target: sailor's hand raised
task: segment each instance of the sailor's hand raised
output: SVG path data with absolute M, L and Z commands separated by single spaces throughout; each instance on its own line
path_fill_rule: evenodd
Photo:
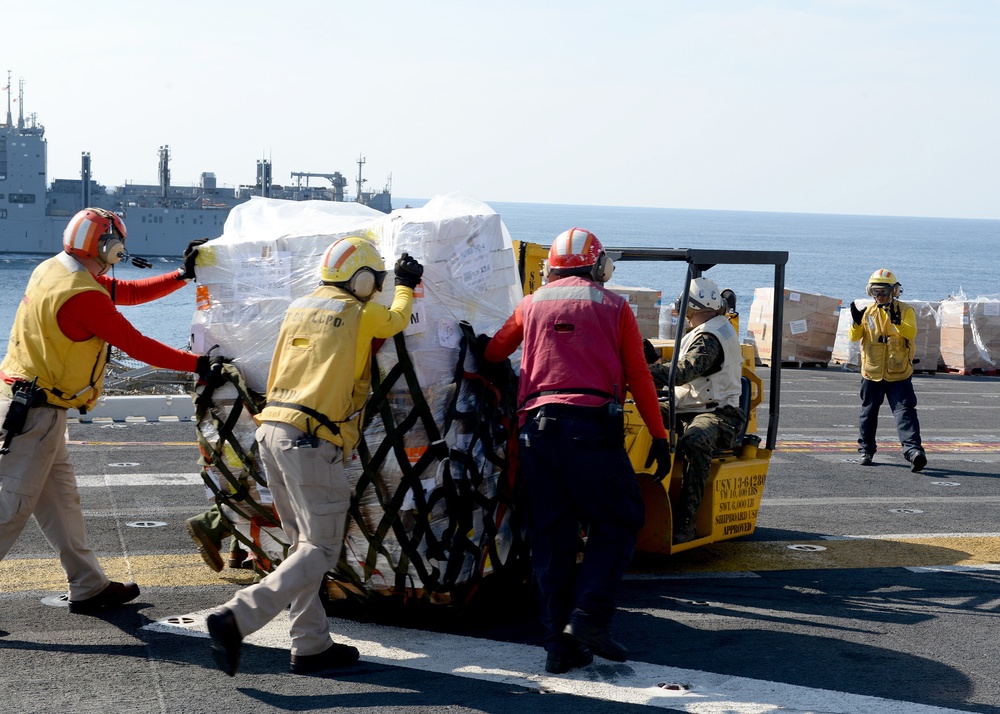
M 408 287 L 412 289 L 416 287 L 419 283 L 422 277 L 423 271 L 423 266 L 415 259 L 407 253 L 404 252 L 397 261 L 394 267 L 395 281 L 395 285 Z

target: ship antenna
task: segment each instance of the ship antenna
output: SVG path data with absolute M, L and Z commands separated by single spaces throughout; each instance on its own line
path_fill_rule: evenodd
M 359 158 L 357 162 L 358 166 L 357 191 L 356 202 L 360 203 L 364 203 L 362 192 L 364 180 L 362 177 L 362 165 L 367 162 L 364 157 L 359 154 Z
M 18 129 L 24 129 L 23 95 L 24 79 L 20 77 L 19 82 L 19 95 L 18 99 L 19 107 L 19 114 Z
M 7 83 L 4 90 L 7 92 L 7 109 L 6 126 L 12 126 L 11 99 L 11 78 L 12 72 L 8 69 L 7 76 Z

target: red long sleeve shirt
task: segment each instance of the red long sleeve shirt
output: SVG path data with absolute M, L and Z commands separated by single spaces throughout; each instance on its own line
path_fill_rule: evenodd
M 639 413 L 654 439 L 668 438 L 663 423 L 655 388 L 643 351 L 641 334 L 634 316 L 629 309 L 620 311 L 619 324 L 619 347 L 626 383 L 635 401 Z M 523 341 L 524 333 L 524 326 L 520 302 L 510 317 L 490 341 L 484 354 L 485 358 L 491 361 L 500 361 L 511 355 Z
M 104 276 L 96 276 L 96 280 L 114 296 L 114 301 L 100 291 L 90 290 L 77 295 L 66 301 L 57 314 L 58 326 L 67 337 L 75 341 L 83 341 L 96 336 L 134 358 L 155 367 L 191 372 L 196 372 L 197 355 L 170 347 L 154 339 L 142 335 L 116 308 L 116 304 L 125 305 L 143 304 L 170 294 L 186 285 L 186 281 L 177 279 L 177 272 L 172 272 L 158 276 L 137 280 L 117 280 Z

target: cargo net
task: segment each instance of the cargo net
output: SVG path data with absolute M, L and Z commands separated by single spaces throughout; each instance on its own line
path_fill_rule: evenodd
M 220 524 L 212 535 L 220 541 L 227 535 L 232 537 L 231 550 L 241 549 L 247 555 L 241 567 L 252 568 L 262 574 L 268 572 L 286 556 L 288 540 L 281 528 L 261 465 L 255 436 L 256 424 L 252 417 L 263 409 L 264 397 L 248 388 L 239 371 L 231 364 L 223 366 L 226 383 L 214 389 L 205 386 L 195 400 L 201 474 L 217 514 L 209 515 L 204 521 Z
M 381 373 L 377 355 L 373 355 L 372 394 L 366 407 L 361 441 L 344 466 L 353 493 L 339 567 L 328 574 L 324 594 L 328 607 L 371 606 L 376 598 L 381 603 L 465 605 L 487 584 L 495 592 L 524 587 L 531 580 L 520 481 L 516 476 L 516 436 L 512 424 L 516 409 L 516 379 L 508 362 L 499 368 L 506 378 L 489 381 L 475 370 L 477 360 L 468 351 L 475 335 L 464 325 L 453 383 L 423 390 L 401 334 L 396 336 L 383 362 L 396 362 Z M 247 388 L 231 364 L 225 372 L 230 383 L 206 399 L 202 392 L 197 414 L 203 477 L 212 498 L 260 573 L 269 572 L 284 557 L 288 543 L 278 524 L 257 453 L 252 416 L 262 408 L 262 399 Z

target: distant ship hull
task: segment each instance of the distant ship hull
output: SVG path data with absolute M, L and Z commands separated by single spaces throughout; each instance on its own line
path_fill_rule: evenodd
M 169 180 L 169 147 L 160 148 L 160 185 L 127 184 L 109 190 L 89 177 L 89 154 L 82 155 L 81 180 L 57 179 L 47 184 L 47 143 L 42 125 L 20 119 L 14 124 L 8 107 L 7 121 L 0 124 L 0 253 L 29 253 L 52 254 L 62 250 L 62 233 L 71 216 L 86 206 L 103 207 L 124 217 L 128 233 L 127 245 L 130 253 L 144 257 L 180 255 L 192 239 L 219 237 L 231 209 L 255 195 L 287 200 L 321 200 L 344 201 L 347 181 L 338 171 L 331 174 L 291 173 L 300 181 L 306 178 L 306 186 L 273 186 L 270 180 L 270 162 L 258 162 L 256 184 L 235 189 L 216 188 L 214 173 L 203 173 L 198 187 L 171 186 Z M 357 184 L 361 203 L 384 213 L 392 212 L 390 189 L 372 193 L 362 192 L 361 165 L 365 161 L 360 158 Z M 330 180 L 331 188 L 309 188 L 308 179 L 317 177 Z

